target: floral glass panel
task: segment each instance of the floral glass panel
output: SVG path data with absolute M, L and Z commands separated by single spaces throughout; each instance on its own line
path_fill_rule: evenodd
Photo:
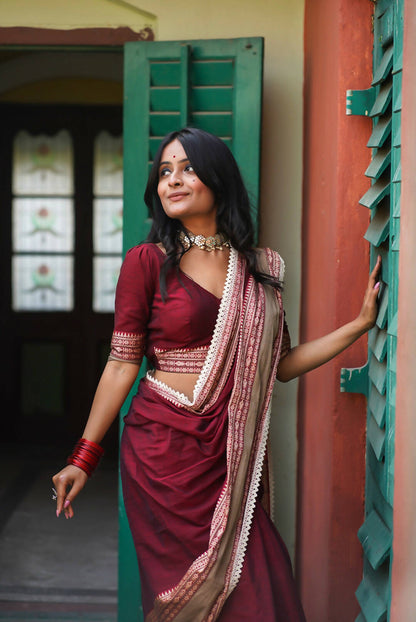
M 96 312 L 105 312 L 110 313 L 114 312 L 114 307 L 115 291 L 122 261 L 120 257 L 101 257 L 99 256 L 94 258 L 93 267 L 93 310 Z
M 21 131 L 15 136 L 13 155 L 13 194 L 18 195 L 69 195 L 73 193 L 73 161 L 71 136 L 63 129 L 54 136 L 50 136 L 42 134 L 33 136 L 25 131 Z
M 94 253 L 108 253 L 121 255 L 122 251 L 123 204 L 122 198 L 100 198 L 94 200 L 93 209 L 93 232 Z
M 14 255 L 12 261 L 12 306 L 15 311 L 69 311 L 73 309 L 73 256 L 41 255 Z
M 74 250 L 74 215 L 73 200 L 64 198 L 18 198 L 13 200 L 12 211 L 13 250 L 19 252 L 69 252 Z
M 122 196 L 123 192 L 123 154 L 122 137 L 114 137 L 107 132 L 103 131 L 96 138 L 94 150 L 94 195 L 99 196 Z

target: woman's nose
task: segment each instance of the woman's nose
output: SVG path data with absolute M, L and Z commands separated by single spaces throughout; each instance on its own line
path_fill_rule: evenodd
M 182 184 L 182 180 L 180 174 L 174 171 L 173 171 L 170 176 L 169 179 L 169 184 L 173 186 L 177 186 Z

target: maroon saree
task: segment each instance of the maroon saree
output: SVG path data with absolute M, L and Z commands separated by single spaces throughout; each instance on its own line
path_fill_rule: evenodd
M 146 622 L 228 622 L 260 620 L 264 622 L 304 622 L 304 616 L 295 590 L 290 561 L 283 543 L 261 503 L 267 489 L 261 481 L 265 459 L 270 412 L 270 400 L 283 339 L 283 315 L 280 294 L 271 288 L 259 286 L 247 272 L 243 260 L 233 248 L 230 254 L 228 274 L 211 342 L 191 400 L 154 379 L 151 372 L 142 380 L 126 417 L 121 446 L 121 470 L 125 505 L 138 557 Z M 283 278 L 283 265 L 277 253 L 267 250 L 261 254 L 262 270 Z

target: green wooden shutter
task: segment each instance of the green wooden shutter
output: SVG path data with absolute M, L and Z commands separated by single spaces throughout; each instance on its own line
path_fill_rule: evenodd
M 400 139 L 403 32 L 403 0 L 378 0 L 375 5 L 374 23 L 373 80 L 371 89 L 365 92 L 366 110 L 361 111 L 373 118 L 373 129 L 368 145 L 372 150 L 372 161 L 365 174 L 372 179 L 372 185 L 359 202 L 371 211 L 371 221 L 365 236 L 371 246 L 371 261 L 374 266 L 377 255 L 381 253 L 383 263 L 382 274 L 383 289 L 377 322 L 369 337 L 369 363 L 361 370 L 342 370 L 342 390 L 354 390 L 354 381 L 360 377 L 363 389 L 368 399 L 367 419 L 365 520 L 358 533 L 363 548 L 364 558 L 363 580 L 355 593 L 362 611 L 355 622 L 381 622 L 388 619 L 391 596 L 391 567 L 392 557 L 395 411 L 399 247 L 401 167 L 400 163 L 401 143 Z M 346 106 L 361 101 L 364 92 L 349 92 Z
M 163 42 L 128 42 L 125 47 L 124 106 L 124 228 L 123 243 L 124 251 L 145 239 L 149 226 L 143 195 L 150 166 L 161 139 L 169 132 L 189 125 L 206 130 L 220 137 L 228 144 L 238 163 L 252 200 L 254 222 L 257 223 L 259 192 L 261 106 L 263 41 L 260 37 L 242 39 Z M 131 622 L 143 619 L 139 595 L 140 590 L 136 559 L 122 499 L 120 494 L 119 510 L 120 532 L 119 559 L 119 622 Z M 123 407 L 122 416 L 127 412 L 129 398 Z
M 124 105 L 125 141 L 125 196 L 124 215 L 127 226 L 125 230 L 125 248 L 131 247 L 145 236 L 147 228 L 142 200 L 149 165 L 162 138 L 169 132 L 188 125 L 209 131 L 223 139 L 231 149 L 239 165 L 251 197 L 256 223 L 259 194 L 259 169 L 263 43 L 262 38 L 247 39 L 165 42 L 127 43 L 125 47 L 125 96 Z M 143 210 L 138 219 L 138 210 Z

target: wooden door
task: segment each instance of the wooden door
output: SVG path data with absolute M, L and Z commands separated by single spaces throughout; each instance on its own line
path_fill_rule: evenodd
M 0 312 L 4 351 L 6 356 L 4 396 L 5 404 L 1 418 L 2 438 L 26 443 L 61 445 L 68 449 L 82 431 L 101 370 L 104 365 L 112 332 L 114 288 L 121 260 L 122 192 L 121 107 L 4 105 L 0 109 L 2 170 L 0 192 L 2 209 L 1 248 L 1 302 Z M 108 449 L 116 451 L 117 438 L 115 425 L 106 442 Z

